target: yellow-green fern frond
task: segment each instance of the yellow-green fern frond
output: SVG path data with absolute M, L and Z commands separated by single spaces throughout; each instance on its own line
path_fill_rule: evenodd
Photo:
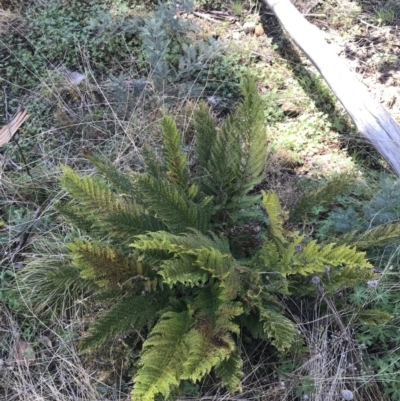
M 193 329 L 188 335 L 185 340 L 188 346 L 189 351 L 187 360 L 183 366 L 183 373 L 181 377 L 183 379 L 189 379 L 195 382 L 199 380 L 207 374 L 217 365 L 229 357 L 229 356 L 236 348 L 235 343 L 229 333 L 224 333 L 217 336 L 207 336 L 207 334 L 199 328 L 200 329 Z
M 217 247 L 226 248 L 225 242 L 215 237 L 213 239 L 205 236 L 198 232 L 179 236 L 164 232 L 157 232 L 138 236 L 136 242 L 130 245 L 142 251 L 168 251 L 174 258 L 160 262 L 160 269 L 159 273 L 169 285 L 173 285 L 178 282 L 185 283 L 191 286 L 198 285 L 206 282 L 211 276 L 225 282 L 226 291 L 228 291 L 232 294 L 236 294 L 237 288 L 231 288 L 230 281 L 227 281 L 228 276 L 234 274 L 234 270 L 233 259 L 231 255 L 220 251 Z
M 215 367 L 215 371 L 216 375 L 220 378 L 222 384 L 231 394 L 238 391 L 242 391 L 241 379 L 243 375 L 242 366 L 243 366 L 243 362 L 238 350 L 233 351 L 229 357 L 221 362 L 220 364 Z
M 161 123 L 164 146 L 163 151 L 167 177 L 173 183 L 182 188 L 185 188 L 186 180 L 185 175 L 186 171 L 186 155 L 182 153 L 181 142 L 181 136 L 178 131 L 175 121 L 169 116 L 163 118 Z
M 232 265 L 232 256 L 229 254 L 225 254 L 221 253 L 218 249 L 212 248 L 206 248 L 202 247 L 204 248 L 196 249 L 189 253 L 196 257 L 196 263 L 201 269 L 209 272 L 211 276 L 217 278 L 222 281 L 230 274 Z
M 159 274 L 162 276 L 165 283 L 172 287 L 174 285 L 181 283 L 189 287 L 192 287 L 204 285 L 207 281 L 209 277 L 208 273 L 200 269 L 195 262 L 195 258 L 191 256 L 181 255 L 179 257 L 162 262 Z
M 134 381 L 134 388 L 132 392 L 132 401 L 153 401 L 157 394 L 168 397 L 172 389 L 178 386 L 181 379 L 182 367 L 187 358 L 189 350 L 185 339 L 193 323 L 193 319 L 189 310 L 181 312 L 168 312 L 164 313 L 160 320 L 152 330 L 148 339 L 144 342 L 142 355 L 139 364 L 139 369 Z
M 392 319 L 393 316 L 389 313 L 382 310 L 376 309 L 363 309 L 358 312 L 356 311 L 355 310 L 353 316 L 357 316 L 357 320 L 361 323 L 369 325 L 377 325 L 384 324 L 388 322 Z
M 204 248 L 212 248 L 217 250 L 224 254 L 229 254 L 229 246 L 225 240 L 214 235 L 210 237 L 207 236 L 198 231 L 191 229 L 191 233 L 180 235 L 176 235 L 165 231 L 151 232 L 145 235 L 137 235 L 135 242 L 130 246 L 144 251 L 149 250 L 160 250 L 178 254 L 181 253 L 185 253 L 191 255 L 198 250 Z
M 283 351 L 289 348 L 293 342 L 295 337 L 296 331 L 295 325 L 289 319 L 285 317 L 282 313 L 272 309 L 266 309 L 265 307 L 259 306 L 260 317 L 263 323 L 265 333 L 272 343 L 278 350 Z
M 284 242 L 283 229 L 283 223 L 284 221 L 279 199 L 277 194 L 272 191 L 267 192 L 263 192 L 262 204 L 265 208 L 269 218 L 269 231 L 271 238 L 279 244 Z
M 239 334 L 239 328 L 237 324 L 232 321 L 235 317 L 243 313 L 243 308 L 241 304 L 237 302 L 226 302 L 223 291 L 216 282 L 214 285 L 203 288 L 199 293 L 193 305 L 194 325 L 186 340 L 189 347 L 189 352 L 188 357 L 184 365 L 184 371 L 183 378 L 197 381 L 227 358 L 236 350 L 236 346 L 231 334 L 234 333 Z

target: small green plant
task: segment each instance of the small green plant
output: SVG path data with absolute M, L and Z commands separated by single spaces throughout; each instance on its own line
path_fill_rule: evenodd
M 236 340 L 243 326 L 254 338 L 268 339 L 277 351 L 288 350 L 296 337 L 295 325 L 286 315 L 279 296 L 292 294 L 313 296 L 316 292 L 316 283 L 328 293 L 334 293 L 344 285 L 350 286 L 373 277 L 371 266 L 362 253 L 346 245 L 320 245 L 284 228 L 285 219 L 276 194 L 272 192 L 260 194 L 252 192 L 262 179 L 266 153 L 263 105 L 253 81 L 246 77 L 242 85 L 242 100 L 237 109 L 218 130 L 205 105 L 201 106 L 195 116 L 195 146 L 193 160 L 182 151 L 182 139 L 172 118 L 166 116 L 162 121 L 163 141 L 162 162 L 150 148 L 145 151 L 146 173 L 124 174 L 115 169 L 110 162 L 94 154 L 86 154 L 105 177 L 81 177 L 70 168 L 64 167 L 61 182 L 72 198 L 71 202 L 59 205 L 58 209 L 73 225 L 86 234 L 68 244 L 72 264 L 69 268 L 63 267 L 64 276 L 72 277 L 79 271 L 79 287 L 83 283 L 105 303 L 113 306 L 92 325 L 81 343 L 81 348 L 90 350 L 103 345 L 115 336 L 133 332 L 149 333 L 144 343 L 134 380 L 133 400 L 151 401 L 159 394 L 167 398 L 185 379 L 196 383 L 212 370 L 230 392 L 241 390 L 242 360 Z M 35 289 L 57 286 L 56 277 L 60 268 L 55 267 L 51 281 L 43 280 Z M 29 265 L 22 274 L 32 279 Z
M 394 21 L 395 17 L 395 12 L 393 9 L 384 7 L 386 8 L 381 8 L 377 10 L 375 19 L 376 23 L 380 26 L 388 24 L 390 24 Z
M 243 11 L 243 2 L 240 0 L 234 0 L 232 4 L 233 11 L 236 16 L 240 17 L 242 15 Z

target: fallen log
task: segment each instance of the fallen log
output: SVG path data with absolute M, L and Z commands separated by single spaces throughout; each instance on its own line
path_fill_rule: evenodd
M 363 84 L 359 82 L 355 76 L 338 56 L 334 52 L 325 40 L 321 31 L 305 19 L 289 0 L 262 0 L 272 11 L 290 37 L 315 66 L 354 122 L 360 134 L 371 143 L 400 177 L 400 128 L 391 116 L 381 104 L 371 96 Z

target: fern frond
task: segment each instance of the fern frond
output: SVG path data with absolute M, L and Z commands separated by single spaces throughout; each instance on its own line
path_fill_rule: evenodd
M 145 235 L 138 235 L 135 242 L 130 246 L 144 251 L 151 250 L 156 250 L 167 251 L 176 254 L 184 253 L 192 255 L 195 250 L 205 248 L 213 248 L 222 253 L 229 253 L 229 247 L 227 244 L 225 239 L 215 236 L 209 237 L 196 230 L 190 229 L 191 233 L 181 235 L 177 235 L 166 232 L 150 232 Z
M 213 144 L 217 136 L 217 131 L 215 126 L 215 122 L 211 115 L 210 111 L 204 103 L 201 103 L 194 115 L 195 138 L 196 144 L 195 150 L 196 152 L 196 158 L 197 176 L 200 177 L 209 174 L 208 169 L 208 164 Z
M 110 237 L 117 238 L 123 243 L 131 242 L 134 236 L 148 232 L 152 232 L 165 230 L 167 228 L 160 219 L 154 216 L 149 214 L 142 208 L 137 205 L 132 205 L 131 207 L 115 212 L 110 213 L 96 223 L 97 225 L 107 232 Z
M 216 375 L 220 378 L 222 384 L 231 394 L 237 391 L 242 391 L 241 380 L 243 376 L 242 365 L 243 367 L 243 362 L 238 350 L 233 351 L 227 359 L 223 360 L 220 364 L 215 367 L 215 371 Z
M 132 330 L 139 331 L 145 326 L 151 328 L 155 321 L 158 311 L 164 307 L 165 300 L 159 292 L 157 295 L 147 293 L 145 294 L 125 299 L 117 303 L 97 320 L 90 328 L 87 336 L 82 339 L 80 345 L 81 349 L 90 351 L 103 345 L 111 339 L 119 335 L 123 335 Z
M 218 205 L 225 207 L 229 202 L 233 202 L 236 194 L 238 177 L 240 177 L 240 164 L 241 150 L 238 131 L 235 128 L 235 124 L 233 116 L 229 116 L 222 127 L 218 132 L 218 135 L 211 148 L 207 169 L 199 179 L 202 188 L 206 195 L 214 197 Z
M 368 249 L 374 247 L 382 247 L 392 243 L 400 242 L 400 222 L 392 222 L 394 223 L 382 224 L 377 226 L 366 231 L 361 233 L 356 231 L 351 232 L 340 237 L 339 240 L 342 243 L 350 244 L 355 246 L 359 249 Z
M 198 232 L 179 236 L 164 232 L 158 232 L 137 236 L 137 241 L 130 246 L 143 251 L 167 251 L 176 257 L 168 260 L 161 263 L 160 273 L 166 282 L 171 285 L 181 282 L 190 285 L 198 285 L 205 282 L 211 277 L 217 278 L 225 283 L 225 290 L 235 295 L 237 290 L 234 285 L 237 281 L 230 282 L 227 277 L 235 274 L 234 270 L 233 259 L 231 255 L 220 251 L 217 247 L 221 247 L 226 251 L 226 243 L 217 237 L 211 238 L 205 236 Z
M 181 142 L 181 136 L 178 131 L 175 121 L 169 116 L 165 116 L 161 123 L 164 144 L 163 153 L 167 177 L 171 182 L 184 189 L 186 182 L 186 155 L 182 153 Z
M 157 394 L 162 394 L 165 398 L 169 396 L 171 389 L 179 385 L 183 364 L 187 357 L 189 351 L 185 339 L 193 323 L 193 319 L 189 310 L 181 312 L 168 312 L 164 313 L 160 320 L 152 330 L 148 338 L 143 345 L 143 352 L 139 364 L 139 369 L 134 381 L 135 384 L 132 393 L 132 399 L 136 401 L 153 401 Z
M 269 232 L 271 237 L 277 244 L 281 244 L 285 241 L 283 234 L 283 223 L 284 221 L 281 208 L 279 199 L 277 194 L 272 191 L 267 192 L 263 192 L 263 196 L 262 203 L 265 208 L 269 218 Z
M 197 229 L 202 232 L 206 232 L 209 228 L 210 220 L 210 215 L 208 211 L 199 205 L 196 204 L 187 197 L 184 192 L 174 185 L 163 179 L 155 179 L 150 176 L 141 176 L 137 182 L 138 187 L 148 206 L 165 224 L 172 233 L 181 233 L 187 231 L 191 228 Z
M 164 166 L 162 166 L 155 153 L 153 149 L 146 145 L 143 148 L 143 156 L 146 166 L 146 172 L 154 178 L 157 179 L 161 178 L 165 178 L 165 171 Z
M 254 188 L 254 186 L 261 182 L 265 164 L 266 152 L 266 132 L 264 122 L 264 111 L 263 102 L 258 93 L 257 86 L 254 80 L 249 77 L 244 77 L 241 86 L 241 91 L 243 96 L 243 100 L 238 106 L 235 112 L 235 119 L 240 136 L 242 144 L 241 166 L 240 167 L 241 172 L 240 185 L 238 192 L 239 196 L 243 196 Z
M 332 205 L 336 197 L 342 194 L 348 190 L 354 182 L 355 178 L 354 175 L 346 174 L 340 174 L 332 178 L 323 186 L 316 189 L 316 190 L 307 192 L 297 203 L 291 213 L 290 220 L 294 222 L 298 222 L 306 215 L 311 212 L 312 208 L 316 206 L 328 207 Z
M 74 204 L 72 202 L 65 204 L 58 202 L 54 205 L 55 210 L 59 213 L 70 223 L 75 227 L 85 232 L 90 232 L 93 225 L 96 221 L 93 215 L 89 214 L 83 210 L 82 206 Z
M 131 277 L 141 273 L 141 265 L 140 261 L 130 260 L 118 249 L 110 246 L 102 242 L 96 241 L 76 240 L 68 245 L 73 263 L 80 271 L 81 277 L 88 280 L 94 280 L 100 287 L 109 286 L 117 286 L 121 284 Z
M 223 361 L 228 358 L 235 346 L 234 342 L 230 335 L 225 333 L 215 337 L 209 335 L 200 329 L 193 329 L 188 335 L 185 340 L 188 345 L 189 352 L 187 360 L 184 364 L 183 369 L 182 379 L 189 379 L 193 381 L 197 381 L 210 372 L 212 368 L 219 364 Z
M 115 194 L 109 187 L 105 181 L 99 178 L 86 176 L 82 177 L 80 176 L 73 170 L 67 166 L 61 166 L 63 174 L 60 178 L 61 186 L 71 194 L 71 196 L 82 203 L 82 208 L 92 214 L 101 211 L 107 212 L 120 210 L 122 199 Z
M 239 326 L 231 321 L 243 312 L 242 304 L 233 302 L 226 302 L 224 296 L 224 292 L 220 287 L 218 283 L 204 288 L 199 293 L 193 305 L 195 322 L 193 328 L 186 339 L 189 349 L 188 357 L 184 365 L 184 371 L 183 378 L 195 381 L 199 379 L 211 371 L 212 368 L 218 365 L 224 360 L 228 358 L 236 349 L 235 343 L 230 333 L 239 333 Z
M 283 351 L 289 348 L 293 342 L 296 334 L 296 329 L 293 323 L 280 312 L 278 312 L 272 309 L 267 309 L 259 305 L 259 309 L 260 317 L 263 323 L 265 333 L 272 343 L 278 350 Z
M 355 310 L 353 315 L 356 316 L 358 321 L 364 324 L 375 326 L 374 325 L 384 324 L 391 320 L 393 316 L 389 313 L 385 311 L 377 309 L 363 309 L 357 313 Z
M 134 182 L 128 174 L 120 172 L 109 159 L 99 154 L 93 153 L 88 153 L 84 155 L 88 159 L 96 166 L 98 170 L 102 172 L 107 179 L 112 183 L 114 189 L 118 190 L 119 193 L 122 193 L 132 197 L 136 196 L 136 191 L 134 186 Z
M 182 283 L 189 287 L 192 287 L 204 285 L 208 281 L 209 276 L 206 272 L 198 267 L 195 262 L 195 258 L 182 255 L 180 257 L 164 261 L 161 265 L 159 273 L 163 278 L 166 284 L 172 286 L 178 283 Z
M 232 256 L 229 254 L 223 254 L 218 250 L 214 248 L 203 248 L 205 247 L 187 252 L 196 257 L 196 263 L 201 269 L 206 271 L 210 273 L 212 277 L 217 278 L 222 281 L 230 274 L 232 265 Z

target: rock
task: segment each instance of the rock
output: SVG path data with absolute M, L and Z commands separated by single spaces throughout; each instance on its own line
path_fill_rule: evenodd
M 232 33 L 232 37 L 234 40 L 238 40 L 240 39 L 240 35 L 241 36 L 239 31 L 235 31 Z
M 261 25 L 257 25 L 255 28 L 254 33 L 256 37 L 257 35 L 257 37 L 262 35 L 264 34 L 264 30 L 262 26 Z
M 255 31 L 256 25 L 254 22 L 246 22 L 243 26 L 242 28 L 245 33 L 247 34 L 251 33 Z

